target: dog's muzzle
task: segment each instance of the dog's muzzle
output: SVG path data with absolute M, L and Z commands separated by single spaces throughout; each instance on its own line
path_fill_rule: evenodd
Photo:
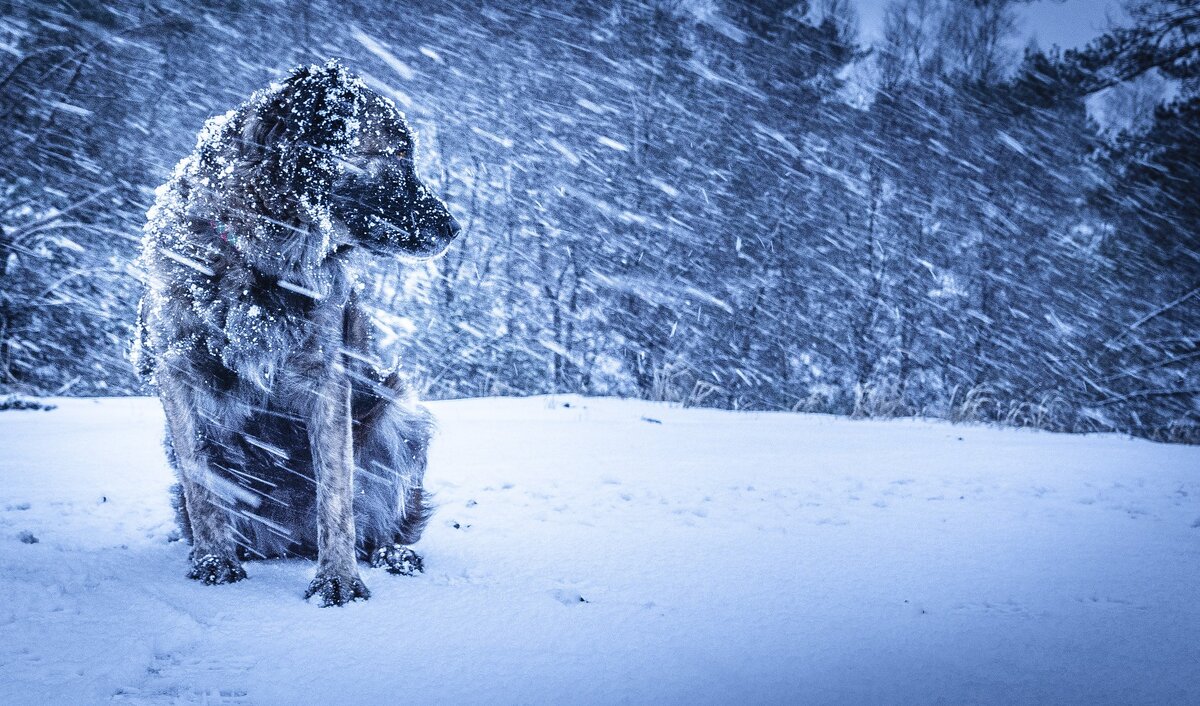
M 461 227 L 442 201 L 412 174 L 396 169 L 389 169 L 376 175 L 360 172 L 348 174 L 335 184 L 331 207 L 332 214 L 347 226 L 352 242 L 382 256 L 395 255 L 424 258 L 435 256 L 443 252 L 461 231 Z

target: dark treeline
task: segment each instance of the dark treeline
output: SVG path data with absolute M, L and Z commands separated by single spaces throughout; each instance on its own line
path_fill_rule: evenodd
M 1132 22 L 1076 52 L 1015 50 L 1015 1 L 898 0 L 888 11 L 882 41 L 860 45 L 849 2 L 499 2 L 140 2 L 55 2 L 0 4 L 0 390 L 34 394 L 126 394 L 139 390 L 126 358 L 140 285 L 133 265 L 145 209 L 207 117 L 224 112 L 295 64 L 338 56 L 396 102 L 419 130 L 418 162 L 466 228 L 460 242 L 438 262 L 410 267 L 384 262 L 366 278 L 379 337 L 434 397 L 561 392 L 626 395 L 737 409 L 790 409 L 862 415 L 925 415 L 1079 431 L 1115 429 L 1166 440 L 1200 441 L 1200 8 L 1185 0 L 1141 0 L 1130 7 Z

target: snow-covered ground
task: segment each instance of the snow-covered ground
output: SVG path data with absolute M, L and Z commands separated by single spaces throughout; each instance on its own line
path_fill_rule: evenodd
M 1200 448 L 1156 444 L 1114 436 L 1071 436 L 915 421 L 851 421 L 823 416 L 683 410 L 645 402 L 542 397 L 433 403 L 441 424 L 427 480 L 441 507 L 419 546 L 428 572 L 410 579 L 363 568 L 373 599 L 338 609 L 322 609 L 301 600 L 314 566 L 306 561 L 250 562 L 250 581 L 207 587 L 184 579 L 186 547 L 176 540 L 166 489 L 172 480 L 158 443 L 162 415 L 152 399 L 60 400 L 56 411 L 0 412 L 0 703 L 1163 703 L 1200 703 Z

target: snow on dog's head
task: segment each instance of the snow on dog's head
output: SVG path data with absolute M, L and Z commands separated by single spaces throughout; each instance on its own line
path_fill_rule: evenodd
M 196 180 L 213 195 L 222 236 L 285 240 L 298 228 L 314 227 L 322 237 L 317 249 L 323 256 L 345 245 L 364 247 L 376 254 L 427 257 L 442 253 L 460 229 L 444 205 L 417 177 L 413 163 L 414 135 L 405 118 L 391 100 L 374 92 L 335 59 L 320 65 L 302 66 L 292 71 L 285 80 L 255 94 L 239 108 L 210 120 L 200 134 L 193 163 Z

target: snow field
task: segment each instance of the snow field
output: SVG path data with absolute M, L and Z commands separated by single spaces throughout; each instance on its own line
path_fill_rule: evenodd
M 341 609 L 320 609 L 300 598 L 315 566 L 307 561 L 250 562 L 247 582 L 210 588 L 185 580 L 187 546 L 177 541 L 166 489 L 172 479 L 159 445 L 161 410 L 153 399 L 56 400 L 59 409 L 0 414 L 0 703 L 31 703 L 832 703 L 1197 703 L 1200 656 L 1200 448 L 1157 444 L 1112 435 L 1074 436 L 918 421 L 853 421 L 827 416 L 686 410 L 644 402 L 561 396 L 432 402 L 439 424 L 426 481 L 440 508 L 417 549 L 425 557 L 426 573 L 409 579 L 362 567 L 373 598 Z

